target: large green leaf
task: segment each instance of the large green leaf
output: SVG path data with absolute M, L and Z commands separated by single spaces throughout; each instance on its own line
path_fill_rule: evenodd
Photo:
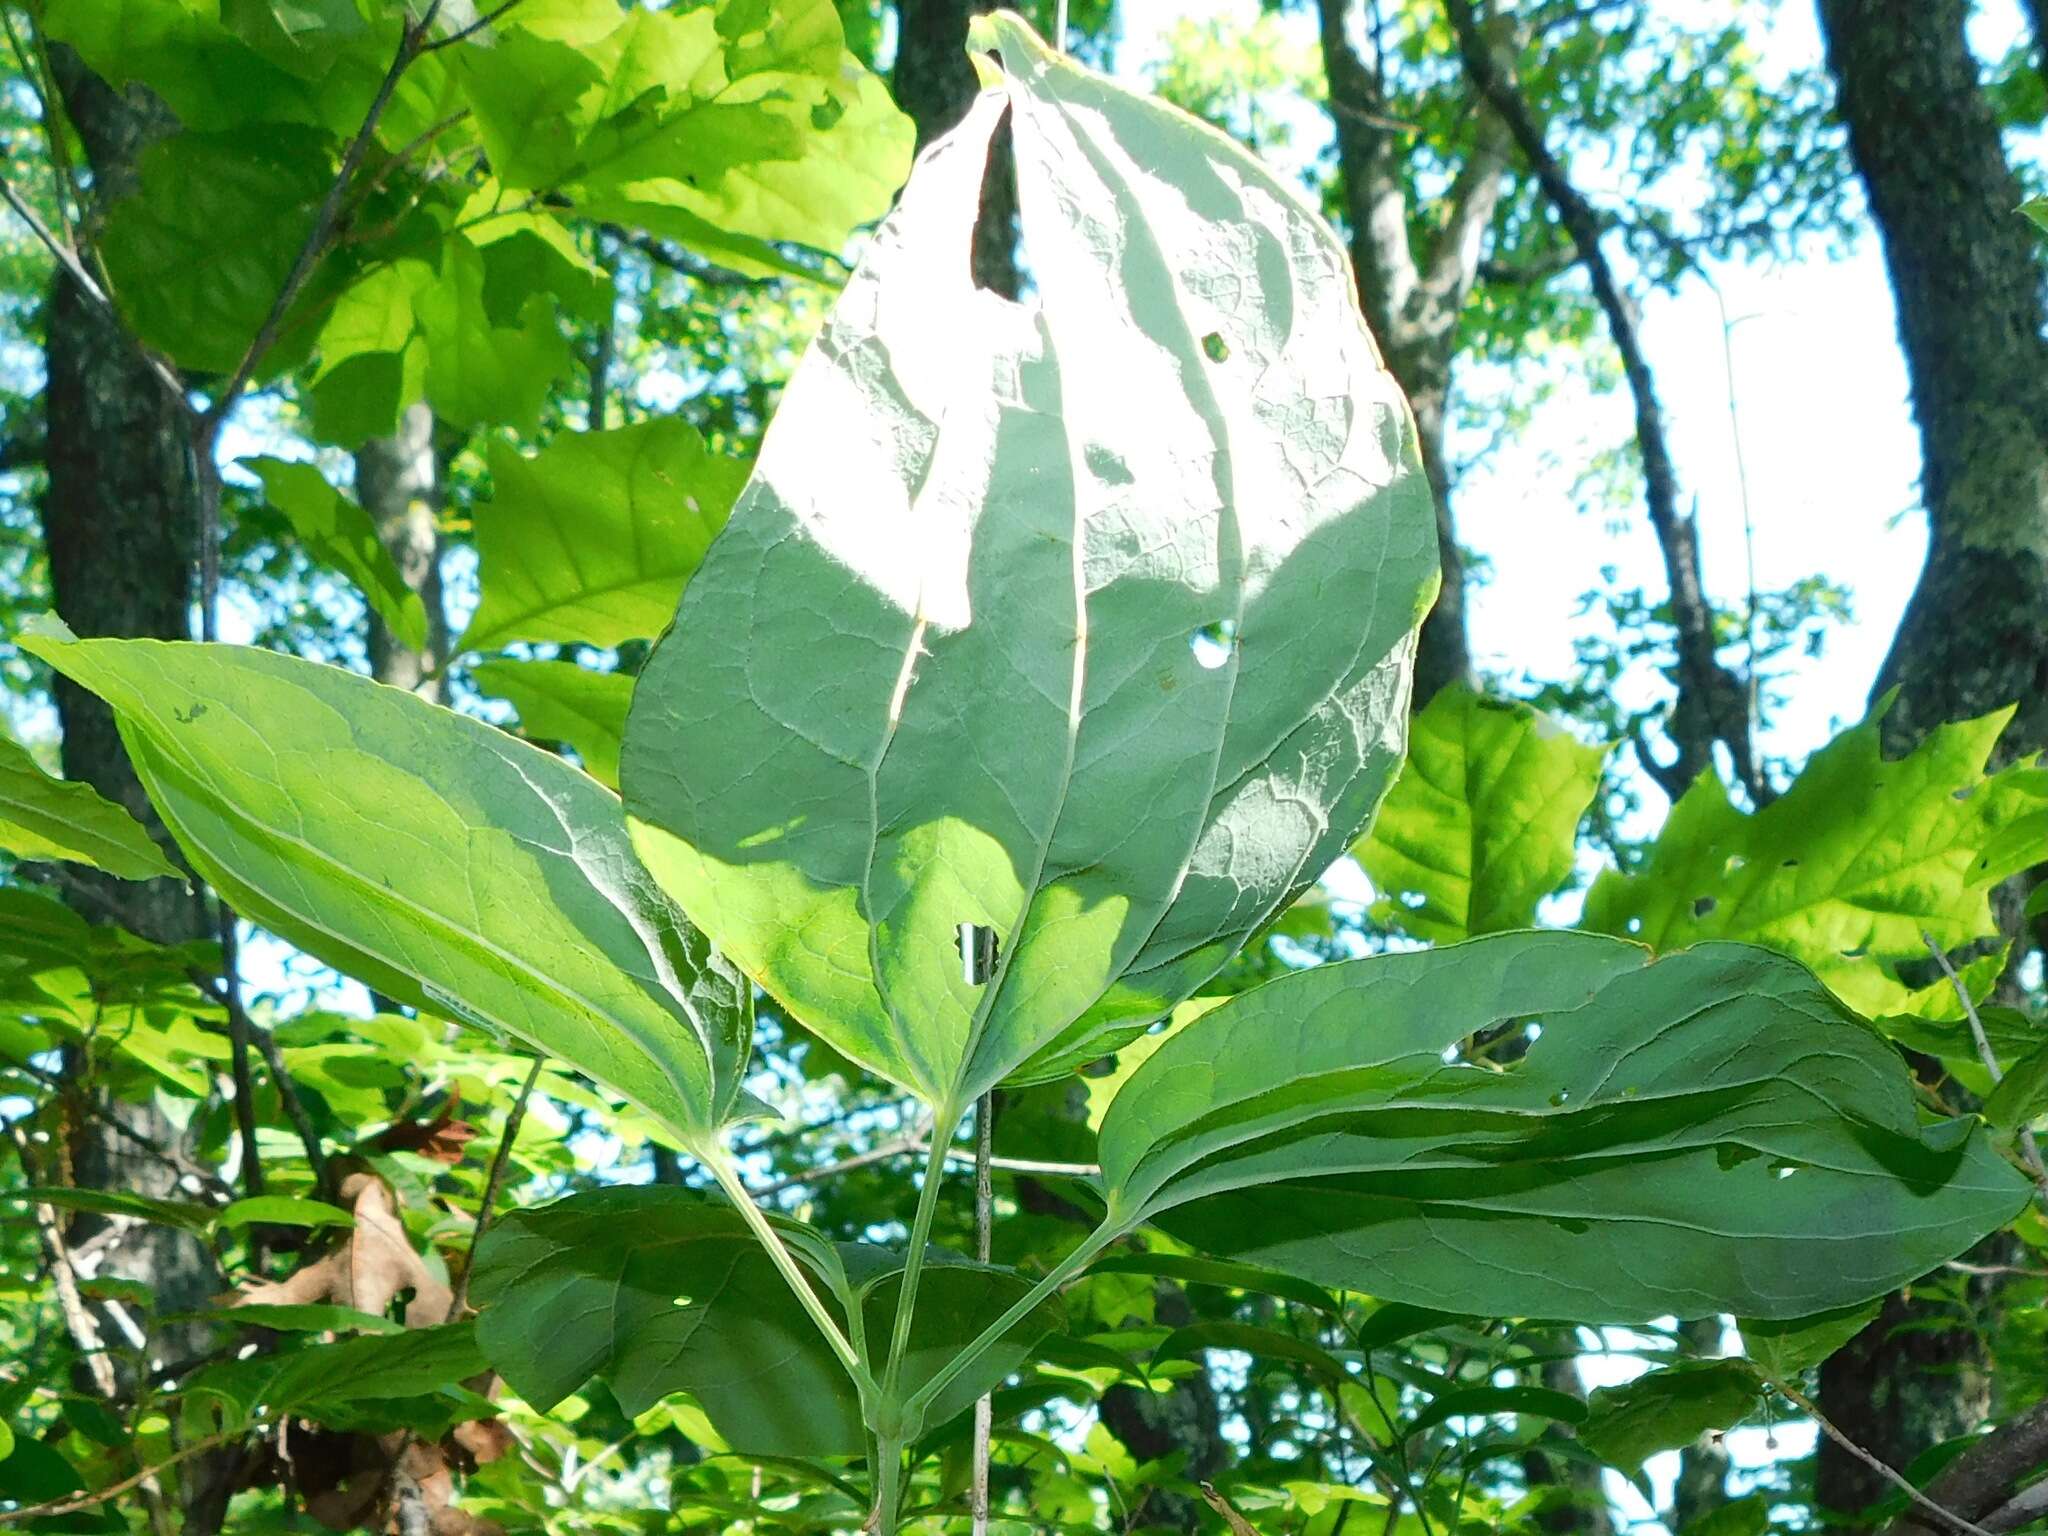
M 2022 1208 L 2029 1186 L 1974 1130 L 1952 1121 L 1923 1137 L 1905 1069 L 1894 1050 L 1797 964 L 1757 947 L 1712 943 L 1653 962 L 1641 947 L 1593 935 L 1519 932 L 1434 950 L 1331 964 L 1274 981 L 1218 1007 L 1171 1037 L 1132 1077 L 1103 1120 L 1099 1145 L 1112 1228 L 1150 1219 L 1200 1249 L 1390 1299 L 1476 1313 L 1615 1323 L 1728 1311 L 1759 1318 L 1797 1317 L 1880 1295 L 1956 1254 Z M 1460 1041 L 1513 1023 L 1535 1031 L 1528 1052 L 1504 1071 L 1459 1060 Z
M 500 442 L 490 448 L 494 498 L 476 513 L 482 599 L 457 649 L 487 650 L 518 640 L 612 644 L 659 635 L 746 480 L 748 464 L 710 451 L 694 428 L 672 417 L 599 432 L 561 435 L 531 459 Z
M 43 629 L 21 644 L 115 707 L 130 755 L 165 821 L 196 868 L 247 917 L 394 999 L 501 1030 L 605 1083 L 681 1135 L 699 1137 L 733 1113 L 751 1025 L 746 987 L 641 871 L 627 842 L 616 798 L 569 764 L 485 724 L 343 670 L 237 646 L 72 639 Z
M 415 652 L 426 650 L 429 623 L 421 595 L 408 586 L 366 511 L 334 488 L 314 464 L 256 456 L 241 462 L 261 479 L 266 499 L 286 516 L 311 558 L 348 578 L 400 642 Z
M 482 1306 L 478 1336 L 493 1365 L 524 1398 L 545 1411 L 595 1374 L 605 1377 L 627 1412 L 636 1415 L 671 1393 L 689 1391 L 732 1447 L 759 1455 L 857 1454 L 865 1444 L 860 1402 L 850 1380 L 738 1214 L 671 1187 L 596 1190 L 505 1217 L 490 1231 L 478 1255 L 472 1293 Z M 1025 1292 L 1028 1283 L 1011 1272 L 956 1262 L 927 1267 L 901 1383 L 906 1396 Z M 887 1338 L 901 1260 L 876 1249 L 834 1246 L 793 1223 L 779 1223 L 793 1249 L 812 1272 L 819 1296 L 842 1317 L 859 1304 L 871 1339 Z M 959 1412 L 1017 1368 L 1060 1317 L 1056 1301 L 1037 1308 L 975 1367 L 950 1385 L 925 1416 L 932 1427 Z
M 1635 938 L 1662 952 L 1709 939 L 1735 939 L 1764 945 L 1800 959 L 1852 1007 L 1867 1015 L 1917 1012 L 1957 1018 L 1960 1005 L 1945 979 L 1916 991 L 1899 980 L 1899 964 L 1926 960 L 1925 934 L 1950 949 L 1998 934 L 1987 897 L 1994 885 L 2040 858 L 2040 848 L 2002 835 L 2041 810 L 2040 771 L 2023 762 L 1986 778 L 1984 766 L 2012 710 L 1937 728 L 1907 756 L 1887 762 L 1880 751 L 1881 710 L 1816 753 L 1785 794 L 1754 815 L 1737 810 L 1716 775 L 1705 772 L 1676 804 L 1644 863 L 1634 873 L 1605 872 L 1588 895 L 1586 927 Z
M 143 827 L 128 811 L 83 783 L 54 778 L 44 773 L 24 747 L 0 734 L 0 848 L 22 859 L 80 862 L 125 879 L 175 878 L 177 873 Z
M 1376 920 L 1438 944 L 1531 925 L 1540 899 L 1555 890 L 1571 870 L 1577 827 L 1598 786 L 1604 750 L 1581 745 L 1541 712 L 1519 701 L 1489 699 L 1457 684 L 1440 690 L 1412 722 L 1408 757 L 1369 834 L 1354 850 L 1381 898 L 1372 911 Z
M 1295 191 L 1222 136 L 1053 55 L 1013 16 L 978 21 L 977 50 L 1000 50 L 1007 72 L 956 131 L 931 150 L 787 391 L 753 478 L 638 683 L 621 769 L 636 842 L 652 870 L 745 970 L 837 1049 L 937 1103 L 957 1105 L 999 1079 L 1044 1077 L 1163 1013 L 1208 977 L 1355 838 L 1389 784 L 1402 750 L 1414 629 L 1436 586 L 1434 523 L 1406 409 L 1360 321 L 1341 245 Z M 967 258 L 991 132 L 1009 110 L 1034 300 L 1015 306 L 972 287 Z M 998 955 L 986 982 L 969 979 L 955 942 L 962 923 L 994 930 Z
M 634 679 L 620 672 L 601 672 L 564 660 L 499 660 L 473 666 L 470 676 L 481 690 L 508 700 L 518 711 L 521 730 L 531 739 L 563 743 L 573 748 L 586 771 L 605 785 L 616 787 L 620 747 Z

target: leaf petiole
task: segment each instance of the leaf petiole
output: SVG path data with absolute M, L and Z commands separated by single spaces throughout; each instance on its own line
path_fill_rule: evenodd
M 714 1141 L 690 1148 L 742 1216 L 802 1306 L 854 1382 L 865 1405 L 877 1401 L 877 1385 L 862 1358 L 811 1285 L 807 1275 L 741 1179 L 724 1144 Z

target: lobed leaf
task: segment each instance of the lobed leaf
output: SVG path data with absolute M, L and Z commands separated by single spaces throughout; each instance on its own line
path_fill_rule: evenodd
M 1615 1323 L 1728 1311 L 1765 1319 L 1802 1316 L 1882 1294 L 1958 1253 L 2023 1207 L 2029 1187 L 1968 1122 L 1946 1122 L 1922 1134 L 1904 1066 L 1893 1049 L 1797 964 L 1753 946 L 1709 944 L 1652 962 L 1642 948 L 1595 935 L 1521 932 L 1434 950 L 1335 963 L 1282 978 L 1231 1000 L 1170 1037 L 1132 1077 L 1102 1120 L 1100 1155 L 1112 1229 L 1150 1221 L 1201 1250 L 1396 1301 L 1479 1314 Z M 1504 1070 L 1459 1059 L 1468 1036 L 1517 1025 L 1534 1038 Z
M 22 645 L 114 706 L 129 754 L 166 823 L 197 870 L 245 916 L 397 1001 L 505 1032 L 603 1082 L 685 1139 L 698 1138 L 737 1111 L 740 1072 L 750 1043 L 750 997 L 738 979 L 633 860 L 616 798 L 569 764 L 478 721 L 340 669 L 237 646 L 75 639 L 47 628 L 24 635 Z
M 476 516 L 482 599 L 456 650 L 489 650 L 517 640 L 583 643 L 604 646 L 660 634 L 747 478 L 746 463 L 711 452 L 695 429 L 677 419 L 658 419 L 609 431 L 562 434 L 531 459 L 502 442 L 490 447 L 494 497 Z
M 931 148 L 786 393 L 753 478 L 642 674 L 629 718 L 621 773 L 637 845 L 652 871 L 740 966 L 834 1048 L 936 1103 L 957 1106 L 991 1084 L 1055 1076 L 1171 1009 L 1312 882 L 1368 821 L 1401 755 L 1414 631 L 1437 583 L 1434 523 L 1407 410 L 1360 320 L 1344 251 L 1316 212 L 1247 152 L 1174 110 L 1110 85 L 1047 50 L 1014 15 L 978 19 L 973 47 L 1002 57 L 1002 74 L 958 129 Z M 991 133 L 1008 112 L 1034 298 L 1018 306 L 972 286 L 967 259 Z M 960 925 L 993 931 L 993 968 L 962 968 Z
M 1411 723 L 1408 757 L 1368 835 L 1353 849 L 1382 899 L 1371 910 L 1375 919 L 1425 941 L 1443 943 L 1532 925 L 1540 899 L 1557 889 L 1571 870 L 1578 824 L 1597 789 L 1606 750 L 1581 745 L 1541 711 L 1519 701 L 1485 698 L 1460 684 L 1441 689 Z
M 1641 867 L 1630 873 L 1606 871 L 1589 893 L 1584 922 L 1590 930 L 1632 937 L 1662 952 L 1714 938 L 1758 943 L 1799 959 L 1853 1008 L 1868 1016 L 1918 1012 L 1941 1018 L 1960 1017 L 1960 1005 L 1945 978 L 1915 991 L 1899 979 L 1900 964 L 1926 960 L 1925 934 L 1949 950 L 1999 933 L 1987 899 L 1993 886 L 2038 859 L 2042 841 L 2001 835 L 2041 813 L 2041 771 L 2025 761 L 1986 777 L 1985 764 L 2012 710 L 1938 727 L 1905 757 L 1887 761 L 1879 745 L 1882 709 L 1817 752 L 1785 794 L 1754 815 L 1737 810 L 1716 775 L 1705 772 L 1678 802 Z

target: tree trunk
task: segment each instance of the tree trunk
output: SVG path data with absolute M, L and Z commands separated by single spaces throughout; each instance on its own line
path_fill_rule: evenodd
M 450 637 L 443 597 L 439 519 L 443 490 L 433 411 L 423 401 L 406 408 L 394 434 L 365 442 L 355 453 L 356 493 L 407 585 L 421 595 L 428 619 L 427 651 L 415 652 L 397 640 L 373 609 L 368 616 L 367 649 L 373 675 L 380 681 L 416 692 L 439 703 L 444 689 L 436 670 L 446 661 Z
M 1448 404 L 1459 317 L 1476 281 L 1482 244 L 1504 189 L 1509 143 L 1502 124 L 1482 105 L 1474 104 L 1478 124 L 1472 148 L 1454 182 L 1420 229 L 1413 227 L 1402 160 L 1406 132 L 1393 123 L 1382 82 L 1352 47 L 1347 28 L 1353 0 L 1319 0 L 1319 30 L 1359 300 L 1388 366 L 1414 410 L 1421 458 L 1435 503 L 1442 578 L 1440 593 L 1422 628 L 1415 667 L 1414 705 L 1418 708 L 1447 684 L 1471 681 L 1472 670 L 1465 616 L 1464 566 L 1451 505 L 1452 484 L 1445 449 Z
M 185 416 L 116 322 L 59 271 L 46 310 L 47 495 L 40 511 L 57 614 L 79 635 L 184 639 L 190 636 L 197 509 Z M 184 1134 L 155 1104 L 106 1099 L 87 1076 L 75 1091 L 92 1097 L 93 1109 L 70 1128 L 70 1177 L 78 1185 L 162 1197 L 182 1196 L 177 1169 L 147 1146 L 178 1147 Z M 80 135 L 102 204 L 133 186 L 135 157 L 144 146 L 177 126 L 159 102 L 138 90 L 116 92 L 61 46 L 52 58 L 66 113 Z M 95 1255 L 94 1274 L 147 1284 L 162 1314 L 202 1311 L 223 1283 L 208 1251 L 195 1236 L 164 1226 L 138 1222 Z M 138 816 L 165 847 L 171 847 L 120 742 L 112 711 L 99 699 L 60 677 L 54 684 L 64 775 L 91 785 Z M 204 901 L 179 881 L 126 882 L 80 870 L 68 873 L 67 888 L 82 914 L 166 944 L 190 941 L 210 931 Z M 217 1529 L 225 1509 L 228 1467 L 218 1457 L 187 1467 L 184 1530 L 198 1534 Z M 151 1340 L 151 1362 L 191 1359 L 207 1345 L 209 1332 L 189 1326 L 160 1328 Z M 72 1225 L 72 1247 L 107 1223 L 88 1215 Z M 121 1318 L 103 1312 L 101 1335 L 117 1342 L 128 1331 Z M 74 1057 L 69 1068 L 89 1071 L 89 1062 Z
M 2035 232 L 2013 211 L 2021 199 L 1964 33 L 1968 0 L 1819 0 L 1840 115 L 1883 242 L 1923 453 L 1922 490 L 1931 533 L 1928 559 L 1877 683 L 1899 694 L 1884 727 L 1887 747 L 1904 750 L 1940 723 L 2017 703 L 2020 710 L 1999 748 L 2002 760 L 2048 745 L 2048 354 Z M 1931 1444 L 1975 1428 L 1989 1408 L 1989 1382 L 1983 1345 L 1975 1330 L 1939 1328 L 1931 1311 L 1894 1296 L 1875 1323 L 1821 1369 L 1821 1406 L 1847 1435 L 1894 1467 L 1902 1467 Z M 1823 1441 L 1816 1489 L 1823 1506 L 1852 1517 L 1890 1492 L 1862 1463 Z M 2017 936 L 2019 891 L 2001 892 L 2000 917 Z

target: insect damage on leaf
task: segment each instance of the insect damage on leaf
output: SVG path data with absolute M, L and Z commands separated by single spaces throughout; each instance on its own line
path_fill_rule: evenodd
M 637 684 L 620 771 L 637 847 L 651 870 L 737 964 L 836 1049 L 937 1104 L 959 1105 L 996 1083 L 1055 1076 L 1163 1015 L 1221 967 L 1358 835 L 1388 786 L 1404 745 L 1414 632 L 1438 582 L 1434 517 L 1406 405 L 1365 332 L 1344 250 L 1318 214 L 1247 152 L 1175 110 L 1118 88 L 1050 52 L 1013 16 L 975 22 L 988 89 L 959 127 L 931 147 L 787 391 L 750 481 Z M 1033 291 L 1019 304 L 976 288 L 968 258 L 990 138 L 1007 116 Z

